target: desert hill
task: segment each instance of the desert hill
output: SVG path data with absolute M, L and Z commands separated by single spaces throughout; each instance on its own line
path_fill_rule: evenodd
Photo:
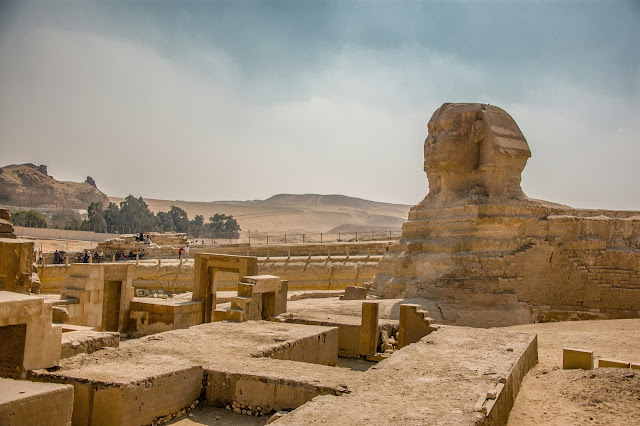
M 203 214 L 206 220 L 215 213 L 232 214 L 237 220 L 243 231 L 277 233 L 326 232 L 340 226 L 341 232 L 363 231 L 398 230 L 407 218 L 409 206 L 372 201 L 341 195 L 297 194 L 278 194 L 264 200 L 199 202 L 144 199 L 154 213 L 161 211 L 167 211 L 174 205 L 185 210 L 190 218 Z M 110 201 L 117 204 L 124 199 L 110 196 Z
M 37 166 L 28 163 L 19 165 L 10 165 L 0 168 L 0 204 L 25 207 L 67 208 L 76 209 L 86 209 L 93 202 L 108 203 L 108 196 L 89 183 L 79 182 L 58 181 L 47 174 L 46 165 Z

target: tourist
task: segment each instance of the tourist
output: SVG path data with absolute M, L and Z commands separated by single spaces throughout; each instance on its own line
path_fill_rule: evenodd
M 184 249 L 185 258 L 188 258 L 190 249 L 191 248 L 187 245 Z
M 183 249 L 181 246 L 178 251 L 179 259 L 180 260 L 181 260 Z
M 59 258 L 59 254 L 58 250 L 55 250 L 54 254 L 54 258 L 53 262 L 54 264 L 58 264 L 60 259 Z

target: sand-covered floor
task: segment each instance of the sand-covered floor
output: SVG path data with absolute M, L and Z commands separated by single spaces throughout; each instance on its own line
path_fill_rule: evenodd
M 509 419 L 508 425 L 566 425 L 583 424 L 606 425 L 640 425 L 640 370 L 599 368 L 590 371 L 576 370 L 562 370 L 562 351 L 564 347 L 592 350 L 596 358 L 609 358 L 632 362 L 640 362 L 640 319 L 588 321 L 535 324 L 507 327 L 512 330 L 538 333 L 539 363 L 526 376 Z

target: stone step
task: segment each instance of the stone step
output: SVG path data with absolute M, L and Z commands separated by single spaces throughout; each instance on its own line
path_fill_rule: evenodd
M 228 309 L 227 310 L 227 320 L 232 321 L 239 322 L 243 322 L 245 319 L 245 314 L 244 310 L 230 308 Z
M 228 315 L 227 314 L 228 311 L 225 309 L 217 309 L 215 310 L 214 310 L 212 322 L 226 321 Z
M 231 308 L 235 309 L 239 309 L 244 311 L 247 305 L 252 299 L 253 298 L 247 297 L 238 296 L 234 296 L 232 297 L 231 298 Z

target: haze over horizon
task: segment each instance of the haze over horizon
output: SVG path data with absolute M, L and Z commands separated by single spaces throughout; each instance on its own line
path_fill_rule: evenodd
M 427 120 L 442 102 L 482 102 L 499 106 L 512 115 L 528 140 L 533 155 L 523 173 L 522 187 L 527 196 L 579 207 L 640 210 L 640 166 L 640 3 L 632 0 L 491 1 L 357 2 L 333 1 L 101 2 L 0 1 L 0 165 L 26 163 L 47 164 L 50 175 L 59 180 L 83 181 L 89 174 L 106 195 L 122 198 L 130 193 L 145 198 L 198 201 L 266 199 L 275 194 L 341 194 L 369 200 L 414 205 L 429 192 L 422 159 Z

